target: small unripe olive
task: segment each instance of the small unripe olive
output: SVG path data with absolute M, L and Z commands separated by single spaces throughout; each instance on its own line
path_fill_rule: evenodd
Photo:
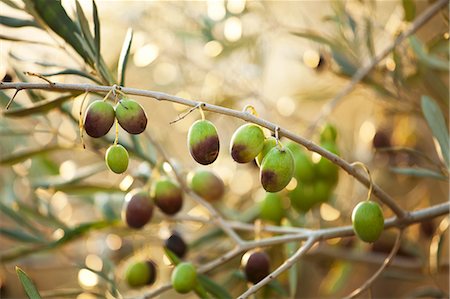
M 319 177 L 326 180 L 332 184 L 337 183 L 338 179 L 339 172 L 339 168 L 338 166 L 327 159 L 323 157 L 321 157 L 319 161 L 315 166 L 316 172 Z M 339 155 L 339 151 L 336 144 L 331 142 L 323 142 L 325 143 L 321 143 L 321 146 L 331 152 L 337 155 Z
M 279 193 L 266 193 L 264 199 L 259 203 L 260 215 L 260 219 L 271 221 L 277 224 L 281 221 L 285 214 L 285 210 L 283 206 L 283 196 Z
M 231 139 L 230 148 L 231 155 L 234 160 L 239 163 L 246 163 L 250 162 L 256 158 L 263 148 L 265 139 L 264 134 L 260 126 L 253 124 L 245 124 L 238 128 L 234 133 Z
M 219 153 L 220 145 L 217 130 L 213 123 L 207 120 L 198 120 L 193 123 L 189 130 L 188 135 L 188 147 L 191 154 L 195 161 L 203 165 L 207 165 L 213 163 L 217 158 Z
M 315 178 L 315 170 L 314 165 L 310 157 L 301 146 L 296 143 L 292 142 L 286 142 L 286 146 L 291 152 L 293 156 L 295 165 L 294 176 L 299 182 L 312 182 Z
M 183 203 L 183 194 L 182 190 L 178 184 L 171 180 L 167 178 L 163 178 L 156 181 L 152 189 L 152 195 L 154 199 L 156 205 L 162 212 L 166 214 L 171 215 L 175 214 L 181 210 Z
M 264 158 L 271 149 L 276 146 L 277 143 L 275 138 L 271 136 L 267 138 L 266 138 L 264 142 L 263 147 L 261 151 L 256 158 L 256 163 L 257 161 L 258 166 L 261 166 L 262 162 Z
M 115 107 L 115 111 L 116 117 L 121 127 L 126 131 L 131 134 L 138 134 L 142 133 L 145 129 L 147 124 L 147 117 L 145 112 L 143 108 L 140 104 L 133 100 L 127 99 L 121 99 Z
M 354 231 L 356 234 L 362 241 L 371 243 L 376 241 L 380 236 L 383 230 L 384 226 L 384 219 L 382 211 L 380 206 L 376 202 L 370 201 L 364 201 L 357 204 L 353 210 L 352 215 L 352 222 Z
M 182 262 L 176 266 L 172 273 L 171 278 L 172 285 L 176 292 L 184 294 L 187 293 L 194 289 L 197 283 L 197 273 L 196 269 L 192 263 L 188 262 Z
M 277 146 L 271 149 L 267 154 L 263 160 L 261 165 L 260 172 L 260 177 L 261 183 L 264 189 L 269 192 L 276 192 L 280 191 L 287 186 L 292 178 L 294 171 L 294 160 L 290 150 L 284 147 L 281 148 Z
M 185 242 L 181 236 L 177 233 L 173 233 L 169 238 L 165 240 L 165 242 L 164 246 L 171 251 L 180 258 L 184 257 L 187 251 L 187 246 Z
M 128 166 L 129 160 L 129 156 L 127 151 L 122 145 L 118 144 L 117 145 L 113 145 L 108 148 L 105 155 L 105 160 L 107 165 L 109 169 L 115 173 L 120 174 L 126 171 Z
M 131 263 L 126 270 L 125 274 L 125 278 L 127 282 L 130 287 L 141 287 L 145 285 L 150 285 L 154 283 L 156 279 L 156 266 L 154 262 L 150 260 L 146 261 L 142 261 Z
M 335 142 L 337 137 L 337 130 L 335 126 L 329 123 L 326 123 L 322 129 L 320 135 L 320 141 L 321 143 L 326 142 Z
M 141 228 L 145 225 L 151 220 L 153 213 L 153 203 L 148 192 L 140 189 L 136 189 L 131 191 L 125 196 L 125 200 L 123 210 L 123 218 L 126 223 L 129 227 L 137 229 Z
M 245 275 L 247 280 L 252 283 L 255 284 L 259 282 L 264 278 L 270 273 L 270 259 L 266 252 L 260 251 L 249 251 L 242 257 L 241 264 L 244 269 Z
M 315 195 L 314 184 L 310 183 L 299 183 L 295 189 L 291 190 L 288 194 L 291 204 L 296 210 L 300 212 L 305 213 L 311 209 L 315 205 L 319 202 L 318 201 Z
M 224 193 L 225 189 L 223 181 L 215 174 L 211 171 L 207 170 L 198 170 L 189 175 L 189 185 L 192 190 L 200 196 L 210 202 L 215 201 L 221 199 Z
M 84 128 L 87 134 L 92 137 L 97 138 L 101 137 L 107 134 L 114 122 L 115 114 L 113 106 L 108 102 L 100 100 L 96 100 L 89 105 L 86 111 L 84 122 Z

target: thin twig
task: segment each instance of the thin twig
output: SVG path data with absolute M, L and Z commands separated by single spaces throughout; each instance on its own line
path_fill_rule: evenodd
M 287 138 L 304 146 L 309 150 L 317 153 L 329 160 L 340 167 L 349 174 L 355 178 L 368 188 L 370 187 L 370 182 L 365 175 L 359 172 L 349 163 L 340 157 L 323 148 L 307 139 L 264 119 L 255 116 L 247 112 L 239 111 L 216 105 L 204 103 L 203 110 L 221 114 L 244 120 L 245 121 L 255 123 L 274 132 L 279 126 L 279 135 Z M 101 86 L 89 84 L 70 84 L 56 83 L 53 85 L 38 83 L 27 83 L 21 82 L 19 83 L 4 83 L 0 85 L 0 90 L 5 89 L 38 89 L 54 91 L 68 91 L 75 90 L 95 92 L 109 92 L 112 86 Z M 159 101 L 165 101 L 177 103 L 187 106 L 195 107 L 202 102 L 199 102 L 160 92 L 131 88 L 122 87 L 121 91 L 129 95 L 143 96 L 153 98 Z M 377 185 L 373 183 L 373 195 L 377 197 L 392 210 L 398 217 L 403 217 L 407 214 L 394 200 Z
M 403 234 L 403 229 L 401 229 L 397 235 L 394 245 L 389 255 L 384 261 L 380 268 L 367 280 L 365 282 L 362 286 L 355 290 L 349 295 L 344 299 L 349 299 L 354 298 L 370 287 L 372 284 L 380 275 L 384 270 L 392 261 L 397 252 L 400 247 L 401 243 L 401 239 Z
M 438 0 L 423 13 L 415 19 L 413 23 L 404 31 L 389 45 L 385 49 L 372 59 L 372 61 L 366 66 L 359 68 L 357 72 L 353 76 L 350 82 L 342 89 L 324 106 L 316 119 L 307 129 L 306 136 L 311 136 L 317 126 L 321 124 L 324 119 L 333 111 L 343 98 L 351 92 L 356 86 L 360 82 L 394 49 L 408 37 L 414 33 L 435 15 L 442 8 L 450 1 L 448 0 Z

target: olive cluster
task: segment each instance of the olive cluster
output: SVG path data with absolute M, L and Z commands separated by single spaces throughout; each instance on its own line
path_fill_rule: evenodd
M 131 134 L 139 134 L 143 132 L 147 125 L 147 116 L 142 106 L 134 100 L 128 99 L 121 99 L 113 108 L 112 104 L 104 100 L 97 100 L 91 103 L 87 108 L 84 123 L 85 132 L 90 136 L 94 138 L 102 137 L 108 133 L 116 120 L 121 127 L 127 132 Z M 105 155 L 105 160 L 109 169 L 115 173 L 119 174 L 125 172 L 128 167 L 129 157 L 127 150 L 121 145 L 116 143 L 108 148 Z

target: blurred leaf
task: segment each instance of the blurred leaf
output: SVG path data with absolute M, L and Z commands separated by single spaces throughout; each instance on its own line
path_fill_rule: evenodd
M 93 230 L 104 229 L 102 228 L 110 227 L 117 223 L 117 221 L 109 221 L 102 220 L 98 221 L 85 223 L 83 223 L 79 225 L 74 228 L 65 230 L 64 236 L 55 242 L 55 246 L 60 245 L 79 237 Z
M 31 106 L 32 107 L 27 107 L 3 111 L 3 115 L 7 117 L 25 117 L 36 114 L 45 113 L 55 108 L 61 106 L 65 102 L 71 99 L 80 94 L 80 92 L 75 92 L 77 93 L 62 96 L 58 97 L 59 98 L 43 101 L 41 101 L 36 104 Z
M 76 10 L 78 18 L 77 20 L 81 30 L 81 32 L 84 38 L 84 41 L 86 41 L 89 48 L 93 54 L 97 57 L 98 53 L 96 53 L 95 41 L 91 33 L 87 19 L 78 0 L 75 1 L 76 6 Z
M 80 181 L 100 172 L 106 169 L 105 163 L 101 162 L 83 167 L 77 169 L 75 174 L 69 179 L 61 177 L 60 175 L 43 177 L 33 183 L 34 188 L 38 187 L 42 187 L 46 188 L 50 187 L 54 187 L 62 185 L 72 184 Z
M 62 6 L 60 0 L 49 1 L 47 0 L 27 0 L 27 2 L 31 2 L 31 4 L 38 15 L 47 26 L 48 26 L 58 35 L 74 48 L 74 49 L 88 64 L 92 65 L 92 60 L 84 49 L 79 40 L 77 39 L 76 34 L 81 34 L 78 28 L 75 24 L 70 18 Z
M 95 0 L 92 0 L 93 11 L 94 29 L 94 38 L 96 54 L 96 65 L 100 65 L 101 42 L 100 29 L 100 23 L 98 15 L 97 4 L 96 6 Z
M 22 242 L 36 243 L 40 243 L 45 241 L 44 240 L 24 232 L 22 230 L 12 229 L 0 227 L 0 235 L 2 235 L 11 239 Z
M 394 167 L 390 168 L 392 172 L 399 174 L 412 176 L 421 177 L 425 177 L 442 180 L 447 181 L 447 178 L 441 174 L 437 172 L 428 169 L 422 168 L 401 168 Z
M 53 188 L 57 191 L 61 191 L 66 193 L 77 194 L 79 195 L 84 194 L 92 194 L 98 192 L 110 193 L 123 192 L 121 189 L 116 186 L 104 185 L 82 184 L 76 184 L 68 183 L 70 184 L 58 185 Z
M 372 58 L 375 57 L 375 48 L 373 38 L 373 27 L 372 20 L 369 18 L 365 18 L 365 22 L 366 26 L 365 25 L 366 33 L 365 32 L 366 40 L 366 46 L 368 51 Z
M 345 285 L 347 281 L 351 274 L 352 266 L 349 262 L 339 261 L 335 261 L 332 265 L 328 273 L 323 280 L 320 287 L 322 293 L 330 295 L 334 294 L 342 289 Z
M 18 201 L 17 203 L 19 207 L 20 213 L 24 215 L 27 215 L 34 220 L 47 226 L 62 228 L 64 229 L 68 227 L 62 222 L 61 221 L 50 214 L 42 214 L 36 209 L 20 202 Z
M 34 225 L 29 222 L 27 218 L 23 214 L 19 213 L 10 207 L 1 202 L 0 203 L 0 209 L 3 214 L 7 216 L 16 223 L 21 226 L 28 229 L 35 234 L 40 234 L 40 232 L 36 229 Z
M 267 285 L 268 288 L 274 292 L 281 296 L 286 296 L 288 295 L 287 291 L 283 288 L 282 284 L 277 280 L 271 280 Z
M 445 84 L 437 73 L 437 71 L 431 69 L 424 66 L 419 65 L 420 81 L 422 79 L 425 86 L 432 95 L 438 99 L 447 106 L 449 105 L 449 96 L 448 98 L 449 89 L 447 85 Z
M 49 46 L 54 46 L 52 44 L 36 40 L 35 41 L 31 40 L 28 40 L 20 38 L 12 37 L 1 34 L 0 35 L 0 40 L 4 40 L 16 42 L 22 42 L 36 44 L 44 45 Z
M 410 22 L 414 20 L 416 12 L 416 8 L 415 5 L 414 0 L 402 0 L 402 3 L 404 11 L 404 17 L 405 21 Z
M 30 299 L 40 299 L 41 297 L 34 283 L 33 282 L 27 275 L 23 270 L 16 266 L 16 272 L 21 283 L 27 295 Z
M 441 152 L 447 167 L 449 167 L 450 152 L 449 147 L 449 138 L 447 126 L 443 115 L 439 107 L 433 99 L 429 97 L 424 95 L 421 100 L 422 111 L 434 136 L 437 140 L 440 146 Z
M 126 34 L 122 47 L 118 63 L 118 77 L 120 86 L 124 86 L 125 82 L 125 75 L 128 58 L 130 51 L 131 46 L 133 37 L 133 32 L 132 28 L 129 28 Z
M 440 299 L 448 297 L 448 294 L 446 293 L 442 290 L 436 287 L 421 287 L 414 290 L 407 295 L 406 298 L 433 298 Z
M 224 234 L 222 230 L 217 228 L 214 228 L 189 244 L 189 248 L 191 249 L 196 248 L 203 245 L 204 243 L 208 243 L 211 242 L 217 238 L 224 236 Z
M 333 58 L 338 65 L 342 73 L 348 76 L 353 76 L 353 75 L 357 70 L 357 66 L 356 66 L 350 61 L 346 55 L 334 49 L 332 49 L 332 54 Z
M 14 1 L 10 0 L 2 0 L 2 2 L 11 7 L 15 9 L 17 9 L 21 10 L 22 8 L 17 5 Z
M 169 259 L 173 265 L 177 265 L 182 262 L 181 260 L 176 254 L 166 247 L 163 248 L 165 254 Z
M 198 279 L 199 283 L 203 286 L 205 290 L 213 296 L 213 298 L 222 299 L 231 299 L 232 297 L 225 288 L 218 284 L 214 281 L 207 277 L 206 275 L 200 274 L 199 276 L 198 274 Z
M 417 57 L 421 63 L 422 63 L 430 68 L 441 71 L 449 71 L 449 62 L 441 59 L 438 57 L 434 55 L 432 55 L 426 52 L 423 45 L 419 40 L 418 38 L 413 35 L 409 37 L 409 40 L 411 47 L 417 56 Z
M 60 71 L 51 73 L 47 73 L 41 74 L 42 76 L 47 77 L 55 76 L 60 75 L 75 75 L 87 78 L 98 84 L 102 84 L 103 83 L 96 78 L 87 73 L 74 69 L 67 69 Z
M 303 30 L 301 31 L 291 31 L 291 33 L 297 36 L 309 39 L 310 40 L 333 47 L 335 46 L 334 42 L 329 39 L 331 38 L 324 37 L 324 34 L 315 32 L 310 30 Z
M 49 146 L 37 149 L 26 150 L 22 150 L 0 159 L 0 165 L 12 165 L 23 161 L 34 156 L 59 150 L 64 150 L 69 148 L 62 147 L 57 145 L 52 145 L 50 146 Z
M 30 26 L 35 27 L 39 27 L 39 25 L 33 20 L 21 19 L 4 16 L 0 16 L 0 24 L 5 26 L 17 28 L 22 27 Z
M 293 299 L 295 296 L 297 291 L 298 279 L 298 264 L 296 263 L 292 265 L 292 267 L 288 269 L 289 290 L 290 295 Z M 289 257 L 293 255 L 297 249 L 297 247 L 296 243 L 291 242 L 285 244 L 285 250 L 288 258 Z

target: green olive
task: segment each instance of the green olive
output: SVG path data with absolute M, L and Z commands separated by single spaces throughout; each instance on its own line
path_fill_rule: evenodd
M 127 151 L 122 145 L 118 144 L 117 145 L 113 145 L 108 148 L 105 155 L 105 160 L 107 165 L 109 169 L 115 173 L 120 174 L 126 171 L 128 167 L 129 160 L 129 156 Z
M 184 294 L 187 293 L 194 289 L 197 283 L 197 273 L 196 269 L 192 263 L 188 262 L 182 262 L 176 266 L 172 273 L 171 278 L 172 285 L 176 292 Z
M 376 202 L 370 201 L 364 201 L 357 204 L 353 210 L 352 215 L 352 220 L 353 228 L 356 234 L 362 241 L 371 243 L 376 241 L 380 236 L 383 230 L 384 226 L 384 219 L 382 211 L 380 206 Z

